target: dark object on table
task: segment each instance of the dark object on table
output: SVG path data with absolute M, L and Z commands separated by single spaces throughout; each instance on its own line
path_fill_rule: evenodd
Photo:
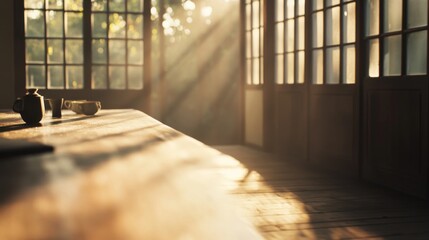
M 0 138 L 0 159 L 4 159 L 3 158 L 16 156 L 30 154 L 48 152 L 52 152 L 55 148 L 52 146 L 36 142 L 24 141 L 26 140 L 12 139 Z
M 45 112 L 45 108 L 43 96 L 37 93 L 38 89 L 28 89 L 27 94 L 21 98 L 19 98 L 14 102 L 13 106 L 13 110 L 21 115 L 22 119 L 27 123 L 32 124 L 40 122 L 43 117 Z
M 54 99 L 48 99 L 50 107 L 52 111 L 52 117 L 55 118 L 61 118 L 62 116 L 62 112 L 61 112 L 64 100 L 63 98 L 58 98 Z

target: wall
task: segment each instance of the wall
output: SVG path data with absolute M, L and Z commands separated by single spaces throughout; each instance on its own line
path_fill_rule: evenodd
M 210 21 L 199 16 L 194 16 L 193 22 L 185 25 L 189 28 L 190 34 L 183 36 L 179 35 L 165 36 L 162 46 L 165 63 L 163 70 L 162 82 L 159 87 L 159 96 L 162 96 L 162 121 L 168 125 L 207 144 L 220 145 L 241 143 L 242 130 L 241 126 L 240 70 L 240 38 L 239 9 L 238 2 L 213 1 L 213 13 L 210 17 Z M 186 22 L 188 14 L 180 5 L 172 8 L 174 12 L 174 17 Z
M 0 9 L 0 30 L 1 34 L 0 41 L 0 103 L 0 109 L 10 109 L 12 105 L 15 98 L 14 91 L 14 49 L 13 44 L 14 40 L 13 11 L 13 0 L 3 0 Z
M 246 90 L 245 93 L 245 143 L 248 144 L 257 146 L 262 147 L 263 145 L 263 90 Z

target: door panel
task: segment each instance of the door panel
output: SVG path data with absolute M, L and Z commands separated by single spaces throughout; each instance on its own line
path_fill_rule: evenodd
M 325 94 L 313 94 L 310 96 L 309 129 L 311 133 L 309 140 L 309 156 L 310 162 L 315 163 L 329 169 L 333 169 L 343 171 L 352 176 L 358 176 L 359 172 L 357 159 L 355 154 L 358 147 L 354 130 L 357 126 L 357 118 L 354 94 L 345 94 L 346 90 L 342 92 Z
M 363 166 L 363 174 L 365 178 L 374 182 L 394 188 L 404 192 L 423 197 L 427 195 L 427 173 L 428 169 L 427 150 L 427 95 L 423 89 L 368 89 L 365 94 L 366 132 L 364 139 L 365 154 Z
M 294 92 L 277 92 L 277 116 L 278 114 L 277 122 L 277 148 L 282 157 L 288 160 L 303 162 L 307 160 L 307 104 L 305 92 L 301 91 Z

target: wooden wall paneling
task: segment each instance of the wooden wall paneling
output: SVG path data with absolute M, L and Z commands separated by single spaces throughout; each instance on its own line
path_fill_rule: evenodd
M 326 169 L 340 171 L 348 175 L 358 177 L 359 173 L 359 164 L 355 155 L 357 153 L 358 143 L 355 130 L 358 120 L 358 116 L 356 113 L 356 98 L 354 94 L 347 94 L 339 92 L 338 94 L 333 93 L 317 94 L 313 93 L 310 97 L 309 120 L 309 161 L 313 164 L 319 165 Z
M 276 126 L 277 140 L 277 144 L 276 148 L 282 159 L 300 162 L 306 162 L 307 158 L 307 104 L 306 94 L 302 91 L 297 91 L 285 92 L 277 92 L 277 122 Z
M 367 91 L 366 98 L 366 110 L 367 118 L 366 123 L 365 152 L 365 156 L 363 164 L 363 172 L 364 178 L 377 183 L 411 194 L 424 197 L 428 192 L 428 186 L 427 131 L 427 100 L 424 96 L 424 92 L 416 89 L 393 89 L 391 90 L 376 89 Z

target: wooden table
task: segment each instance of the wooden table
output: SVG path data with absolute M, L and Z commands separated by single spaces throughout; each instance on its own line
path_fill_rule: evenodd
M 221 153 L 157 121 L 144 113 L 134 110 L 102 110 L 94 116 L 77 115 L 69 111 L 63 111 L 63 119 L 53 119 L 48 112 L 40 126 L 25 126 L 17 113 L 0 113 L 0 137 L 12 139 L 23 139 L 53 145 L 56 151 L 50 153 L 36 154 L 4 158 L 0 160 L 0 239 L 169 239 L 259 239 L 258 235 L 253 229 L 240 215 L 231 198 L 219 186 L 219 179 L 212 170 L 217 161 L 223 157 Z

